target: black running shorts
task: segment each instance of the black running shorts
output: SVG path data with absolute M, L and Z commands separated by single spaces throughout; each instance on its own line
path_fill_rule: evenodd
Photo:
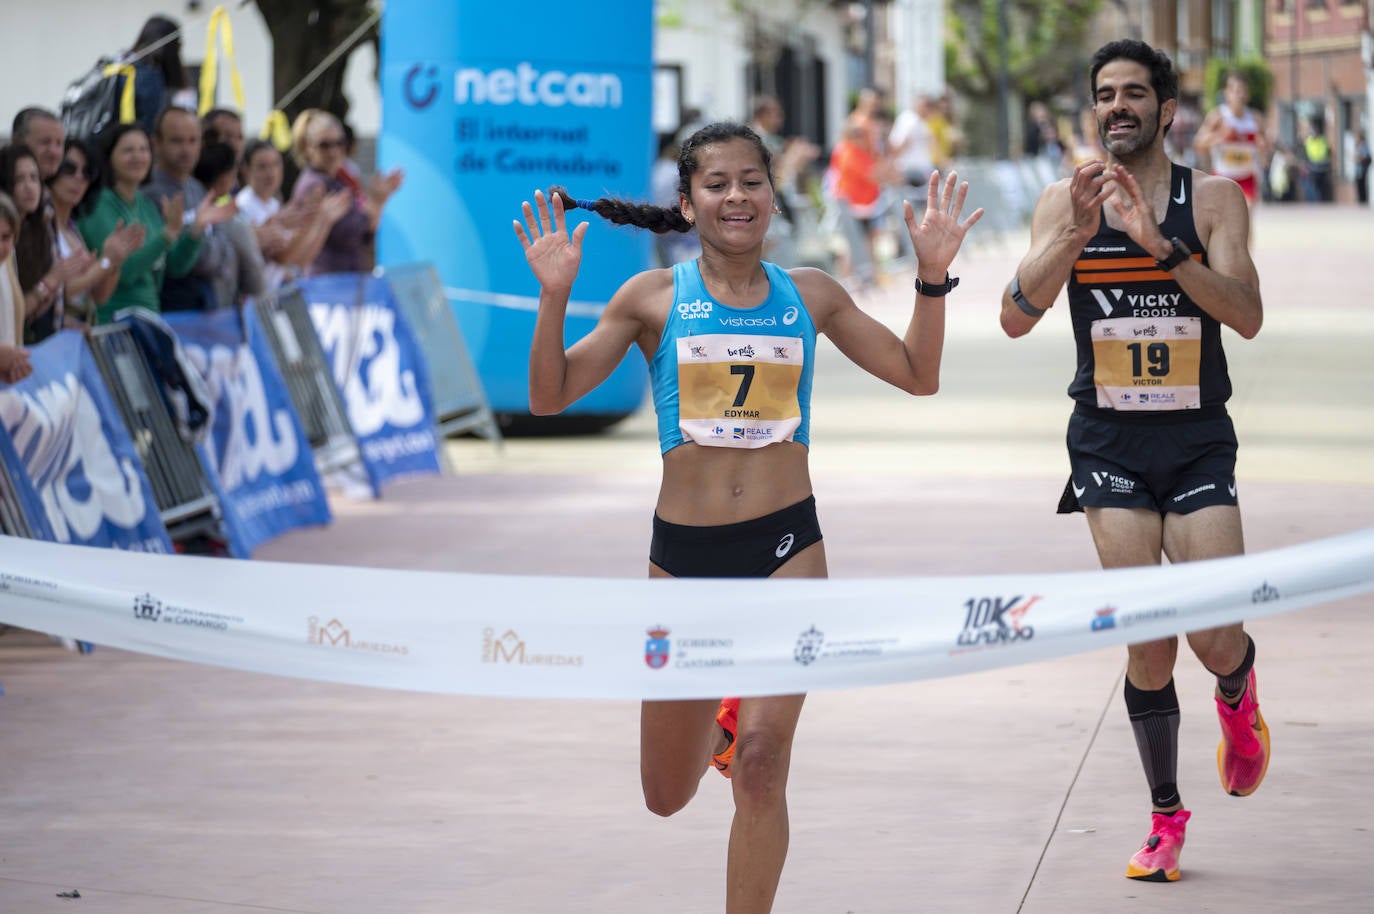
M 768 515 L 739 523 L 715 526 L 694 526 L 669 523 L 654 515 L 650 551 L 650 561 L 674 577 L 769 577 L 794 555 L 822 539 L 813 495 L 803 501 Z
M 1187 514 L 1207 506 L 1238 504 L 1235 476 L 1237 442 L 1232 421 L 1221 406 L 1177 414 L 1164 421 L 1153 415 L 1143 422 L 1134 417 L 1106 418 L 1079 407 L 1069 420 L 1067 440 L 1072 475 L 1059 505 L 1059 513 L 1070 513 L 1086 507 L 1143 508 L 1165 513 Z

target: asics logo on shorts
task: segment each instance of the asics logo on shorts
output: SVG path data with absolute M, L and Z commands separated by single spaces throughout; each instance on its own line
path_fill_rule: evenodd
M 794 544 L 795 538 L 792 533 L 787 533 L 780 541 L 775 550 L 775 556 L 781 558 L 787 555 Z
M 680 316 L 686 320 L 710 318 L 712 313 L 712 302 L 698 299 L 691 302 L 678 302 L 677 307 Z

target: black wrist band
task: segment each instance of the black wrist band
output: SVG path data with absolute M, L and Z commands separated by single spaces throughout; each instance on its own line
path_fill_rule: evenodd
M 1170 272 L 1181 263 L 1191 256 L 1191 251 L 1181 239 L 1176 236 L 1170 239 L 1171 252 L 1164 260 L 1156 260 L 1157 266 L 1165 272 Z
M 950 276 L 947 270 L 944 282 L 940 284 L 923 283 L 918 276 L 915 280 L 915 288 L 918 294 L 928 297 L 944 297 L 959 284 L 959 278 Z
M 1013 301 L 1022 312 L 1028 316 L 1035 318 L 1042 317 L 1048 309 L 1037 308 L 1029 302 L 1021 290 L 1019 282 L 1019 274 L 1015 274 L 1010 286 L 1010 294 Z

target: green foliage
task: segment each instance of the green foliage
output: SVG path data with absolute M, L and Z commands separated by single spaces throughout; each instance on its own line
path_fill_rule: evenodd
M 946 0 L 946 81 L 967 100 L 971 109 L 987 111 L 995 106 L 999 63 L 998 3 L 1006 2 L 1008 31 L 1007 73 L 1011 91 L 1024 98 L 1046 100 L 1071 89 L 1076 79 L 1086 79 L 1085 66 L 1089 50 L 1083 46 L 1090 26 L 1103 2 L 1097 0 Z
M 1261 111 L 1267 110 L 1272 88 L 1273 75 L 1266 61 L 1258 56 L 1238 59 L 1210 58 L 1207 64 L 1204 79 L 1203 105 L 1205 110 L 1210 110 L 1221 103 L 1226 77 L 1233 72 L 1238 72 L 1248 79 L 1250 91 L 1249 106 Z

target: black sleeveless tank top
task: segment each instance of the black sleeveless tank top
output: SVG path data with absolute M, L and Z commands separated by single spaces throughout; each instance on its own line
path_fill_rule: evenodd
M 1122 231 L 1108 227 L 1104 211 L 1098 230 L 1073 266 L 1067 293 L 1077 352 L 1077 371 L 1068 391 L 1080 412 L 1135 421 L 1172 421 L 1184 410 L 1220 411 L 1232 392 L 1220 335 L 1220 323 L 1196 305 L 1169 274 L 1159 269 L 1154 258 Z M 1193 215 L 1192 169 L 1173 163 L 1168 211 L 1159 227 L 1165 238 L 1179 237 L 1204 266 L 1209 261 L 1196 231 Z

